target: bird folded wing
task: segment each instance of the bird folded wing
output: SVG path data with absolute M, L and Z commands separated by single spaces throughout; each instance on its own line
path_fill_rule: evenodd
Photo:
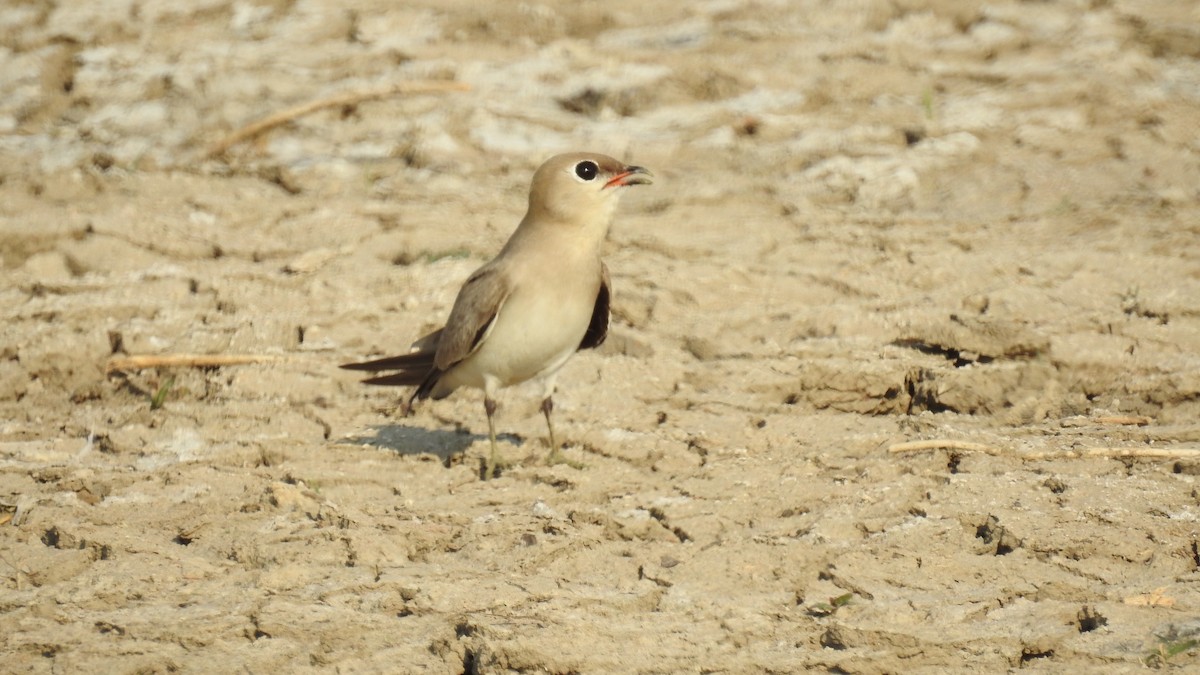
M 444 329 L 440 328 L 430 333 L 423 336 L 412 343 L 409 350 L 414 353 L 436 353 L 441 335 Z
M 459 292 L 449 318 L 437 341 L 437 348 L 434 364 L 440 371 L 446 371 L 476 351 L 487 337 L 503 305 L 512 290 L 508 277 L 490 263 L 474 273 Z

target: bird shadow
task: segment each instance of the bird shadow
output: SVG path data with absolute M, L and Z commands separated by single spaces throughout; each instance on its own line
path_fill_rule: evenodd
M 372 435 L 365 434 L 343 438 L 341 442 L 390 450 L 400 455 L 407 456 L 433 455 L 439 458 L 445 467 L 451 467 L 453 458 L 460 457 L 473 444 L 478 441 L 487 441 L 488 435 L 474 434 L 462 428 L 454 430 L 433 429 L 395 424 L 371 425 Z M 524 440 L 513 434 L 497 434 L 497 442 L 505 441 L 520 446 Z

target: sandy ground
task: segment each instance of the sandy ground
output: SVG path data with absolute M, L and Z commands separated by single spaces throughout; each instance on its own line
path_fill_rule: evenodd
M 14 1 L 0 5 L 0 665 L 3 672 L 754 672 L 1133 671 L 1200 666 L 1200 116 L 1200 4 L 1170 0 L 981 3 L 926 0 L 494 3 L 297 0 Z M 504 455 L 518 463 L 494 481 L 478 479 L 488 443 L 480 393 L 468 391 L 397 417 L 398 392 L 364 387 L 335 364 L 399 350 L 445 317 L 460 282 L 498 249 L 522 214 L 530 172 L 551 153 L 571 149 L 599 150 L 652 168 L 657 184 L 627 192 L 606 254 L 615 287 L 613 335 L 603 349 L 578 355 L 561 374 L 557 423 L 579 468 L 542 463 L 546 450 L 536 387 L 507 390 L 499 415 Z M 209 146 L 252 120 L 309 101 L 416 80 L 461 81 L 471 90 L 395 96 L 310 114 L 213 157 Z M 179 353 L 270 356 L 271 361 L 237 367 L 105 370 L 110 358 Z

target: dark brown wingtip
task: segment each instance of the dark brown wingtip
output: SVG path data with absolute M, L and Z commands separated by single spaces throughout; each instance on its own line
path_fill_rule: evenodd
M 432 370 L 422 369 L 420 370 L 404 370 L 383 375 L 374 376 L 362 381 L 362 384 L 381 386 L 415 386 L 424 385 L 432 373 L 441 373 L 435 369 Z
M 350 370 L 374 372 L 390 370 L 417 370 L 426 371 L 434 364 L 434 354 L 430 352 L 410 352 L 412 353 L 360 362 L 341 364 L 339 368 Z

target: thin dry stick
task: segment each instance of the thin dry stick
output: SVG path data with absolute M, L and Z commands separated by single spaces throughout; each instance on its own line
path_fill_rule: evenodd
M 1001 450 L 977 443 L 945 439 L 928 440 L 905 442 L 891 445 L 888 450 L 891 453 L 912 453 L 936 449 L 959 450 L 974 452 L 979 452 L 991 455 L 998 455 L 1003 454 Z
M 269 355 L 215 355 L 193 354 L 165 354 L 161 355 L 140 355 L 111 358 L 106 365 L 106 372 L 133 370 L 161 367 L 189 367 L 196 368 L 229 366 L 271 362 L 280 360 L 284 357 Z
M 1184 448 L 1134 448 L 1094 447 L 1076 451 L 1056 451 L 1021 455 L 1022 459 L 1033 460 L 1056 459 L 1094 458 L 1145 458 L 1168 459 L 1195 459 L 1200 458 L 1200 449 Z
M 1200 459 L 1200 449 L 1182 448 L 1154 448 L 1132 447 L 1128 448 L 1096 447 L 1079 450 L 1054 451 L 1035 453 L 1021 453 L 1016 451 L 996 448 L 977 443 L 945 439 L 934 439 L 893 444 L 887 449 L 891 453 L 913 453 L 922 451 L 943 449 L 982 453 L 995 456 L 1009 456 L 1028 461 L 1039 461 L 1055 459 L 1096 458 L 1147 458 L 1170 459 Z
M 275 113 L 244 126 L 211 145 L 206 153 L 207 157 L 212 158 L 222 155 L 232 146 L 258 136 L 276 127 L 301 117 L 326 108 L 349 106 L 367 101 L 399 95 L 419 93 L 468 90 L 470 86 L 463 83 L 446 81 L 412 81 L 364 90 L 347 92 L 301 104 Z
M 1144 426 L 1149 424 L 1153 421 L 1152 418 L 1145 416 L 1132 416 L 1117 415 L 1113 416 L 1100 416 L 1093 419 L 1097 424 L 1128 425 Z

